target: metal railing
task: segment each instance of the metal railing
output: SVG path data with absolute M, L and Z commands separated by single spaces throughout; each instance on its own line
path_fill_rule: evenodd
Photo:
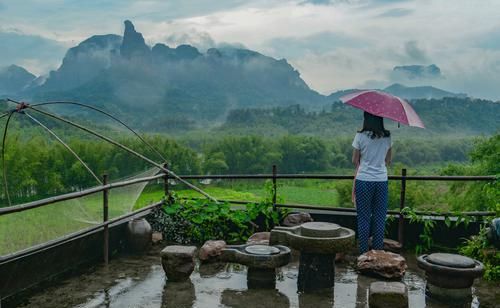
M 138 210 L 110 220 L 108 218 L 108 205 L 109 193 L 112 189 L 155 180 L 163 179 L 165 196 L 169 196 L 170 190 L 169 179 L 173 177 L 161 170 L 157 175 L 112 183 L 108 183 L 107 175 L 103 176 L 103 185 L 80 191 L 61 195 L 9 207 L 0 208 L 0 216 L 25 211 L 36 208 L 101 192 L 103 193 L 103 222 L 90 228 L 65 236 L 58 240 L 49 242 L 0 258 L 0 262 L 4 262 L 6 259 L 15 258 L 57 245 L 63 241 L 80 236 L 102 229 L 104 238 L 103 254 L 105 263 L 109 260 L 108 240 L 109 234 L 108 226 L 113 223 L 165 204 L 163 200 Z M 247 174 L 225 175 L 184 175 L 178 176 L 186 180 L 219 179 L 267 179 L 272 180 L 273 190 L 272 202 L 274 207 L 305 209 L 315 209 L 331 211 L 356 212 L 354 208 L 318 206 L 303 204 L 283 204 L 277 203 L 277 183 L 279 179 L 307 179 L 330 180 L 354 180 L 354 175 L 308 174 L 278 174 L 274 164 L 271 174 Z M 408 176 L 406 169 L 402 169 L 401 176 L 391 175 L 387 178 L 391 181 L 401 181 L 400 207 L 399 211 L 388 211 L 388 214 L 399 216 L 398 229 L 398 241 L 403 244 L 404 213 L 402 211 L 405 206 L 406 190 L 406 181 L 497 181 L 497 176 Z M 444 213 L 420 211 L 416 211 L 415 214 L 434 216 L 452 216 L 454 213 Z M 463 215 L 474 216 L 493 216 L 496 212 L 479 212 L 464 212 Z M 218 200 L 238 204 L 247 204 L 254 202 L 242 200 Z
M 104 262 L 108 265 L 109 257 L 109 225 L 155 208 L 164 204 L 164 200 L 151 204 L 143 208 L 109 220 L 108 210 L 109 198 L 109 191 L 116 188 L 147 182 L 160 179 L 164 179 L 165 185 L 165 192 L 168 193 L 168 180 L 167 173 L 162 172 L 153 176 L 144 177 L 140 178 L 112 183 L 108 183 L 108 178 L 105 174 L 102 181 L 103 185 L 84 190 L 51 197 L 35 201 L 8 207 L 0 208 L 0 216 L 15 213 L 21 212 L 41 207 L 48 206 L 55 203 L 79 198 L 97 193 L 102 192 L 103 196 L 102 208 L 103 218 L 103 222 L 89 228 L 67 235 L 55 240 L 38 245 L 4 256 L 0 256 L 0 264 L 7 261 L 18 258 L 59 245 L 67 241 L 96 231 L 102 229 L 103 231 L 103 250 Z
M 277 197 L 277 179 L 332 180 L 354 180 L 354 175 L 311 174 L 278 174 L 276 165 L 273 165 L 271 174 L 237 174 L 207 175 L 181 175 L 181 177 L 187 180 L 220 179 L 232 179 L 236 180 L 251 179 L 259 179 L 272 180 L 273 190 L 272 202 L 274 207 L 317 210 L 348 212 L 356 213 L 356 208 L 351 208 L 328 206 L 317 206 L 306 204 L 282 204 L 276 203 Z M 407 175 L 407 169 L 403 168 L 400 175 L 388 175 L 388 181 L 400 181 L 401 185 L 399 211 L 389 210 L 388 214 L 398 216 L 398 240 L 403 246 L 404 238 L 403 233 L 405 216 L 403 212 L 406 201 L 406 185 L 407 181 L 481 181 L 492 182 L 497 180 L 497 176 L 411 176 Z M 494 216 L 496 213 L 492 211 L 473 211 L 460 213 L 465 216 L 477 217 Z M 453 216 L 456 214 L 449 212 L 421 211 L 415 211 L 415 214 L 426 216 Z M 218 200 L 236 204 L 248 204 L 254 202 L 243 200 Z M 168 195 L 168 186 L 165 191 Z

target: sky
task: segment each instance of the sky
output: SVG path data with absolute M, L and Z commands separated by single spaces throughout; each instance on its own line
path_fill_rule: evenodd
M 209 48 L 231 45 L 254 50 L 278 59 L 285 58 L 296 68 L 310 87 L 323 94 L 350 88 L 383 88 L 396 81 L 410 86 L 431 85 L 455 92 L 466 93 L 474 97 L 500 100 L 500 0 L 265 0 L 61 0 L 0 0 L 0 67 L 12 64 L 20 65 L 37 75 L 43 75 L 59 66 L 67 49 L 95 34 L 123 34 L 123 20 L 130 19 L 149 45 L 161 42 L 173 47 L 185 43 L 191 44 L 203 51 Z M 395 65 L 425 65 L 436 64 L 441 69 L 442 77 L 435 78 L 406 79 L 392 72 Z

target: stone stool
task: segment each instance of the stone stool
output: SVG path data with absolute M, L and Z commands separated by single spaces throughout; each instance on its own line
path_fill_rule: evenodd
M 467 257 L 455 254 L 441 253 L 432 253 L 434 254 L 418 256 L 417 260 L 418 266 L 426 272 L 427 286 L 427 290 L 430 297 L 443 301 L 462 303 L 470 302 L 472 294 L 471 287 L 475 278 L 482 276 L 484 267 L 482 263 Z
M 186 246 L 172 245 L 164 248 L 161 252 L 162 266 L 164 270 L 169 281 L 183 281 L 189 279 L 190 274 L 193 272 L 195 265 L 194 257 L 197 249 L 195 246 Z
M 291 253 L 289 248 L 281 245 L 271 246 L 255 244 L 247 244 L 243 245 L 230 245 L 223 249 L 219 259 L 225 262 L 238 263 L 248 267 L 247 276 L 247 285 L 249 289 L 263 288 L 275 289 L 276 279 L 276 269 L 289 263 Z
M 378 281 L 371 283 L 369 289 L 369 308 L 385 308 L 389 307 L 394 308 L 404 308 L 408 307 L 408 299 L 407 288 L 405 284 L 400 282 L 391 282 Z

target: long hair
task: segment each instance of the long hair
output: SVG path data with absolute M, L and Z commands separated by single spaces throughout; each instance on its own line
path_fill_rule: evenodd
M 383 118 L 372 114 L 365 111 L 364 114 L 363 128 L 359 131 L 360 133 L 365 132 L 369 132 L 370 137 L 371 139 L 378 138 L 389 137 L 390 135 L 390 131 L 385 129 L 384 127 Z

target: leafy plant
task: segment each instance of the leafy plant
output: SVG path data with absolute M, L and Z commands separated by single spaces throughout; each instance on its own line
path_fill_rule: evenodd
M 486 237 L 487 231 L 486 224 L 481 229 L 478 235 L 473 236 L 465 241 L 464 245 L 459 248 L 460 253 L 480 261 L 484 264 L 485 269 L 484 276 L 485 279 L 491 281 L 500 281 L 500 252 L 491 245 Z
M 183 243 L 202 243 L 207 240 L 222 239 L 232 243 L 243 242 L 252 234 L 257 231 L 267 231 L 275 225 L 278 224 L 280 219 L 287 211 L 273 209 L 272 204 L 267 199 L 262 202 L 248 204 L 243 208 L 232 208 L 230 204 L 226 202 L 214 202 L 208 199 L 200 199 L 192 200 L 180 199 L 173 196 L 169 203 L 162 208 L 162 212 L 155 217 L 160 221 L 152 227 L 154 227 L 162 232 L 167 240 Z
M 418 223 L 423 225 L 423 233 L 419 235 L 420 243 L 415 246 L 415 253 L 420 254 L 424 252 L 429 251 L 432 247 L 434 243 L 432 234 L 434 229 L 436 225 L 436 221 L 418 214 L 410 207 L 405 207 L 402 211 L 403 214 L 410 219 L 410 223 Z M 457 227 L 462 223 L 466 225 L 466 226 L 470 223 L 471 219 L 469 216 L 465 216 L 458 212 L 456 212 L 452 215 L 457 218 L 453 220 L 448 216 L 445 216 L 444 221 L 445 225 L 449 228 Z

